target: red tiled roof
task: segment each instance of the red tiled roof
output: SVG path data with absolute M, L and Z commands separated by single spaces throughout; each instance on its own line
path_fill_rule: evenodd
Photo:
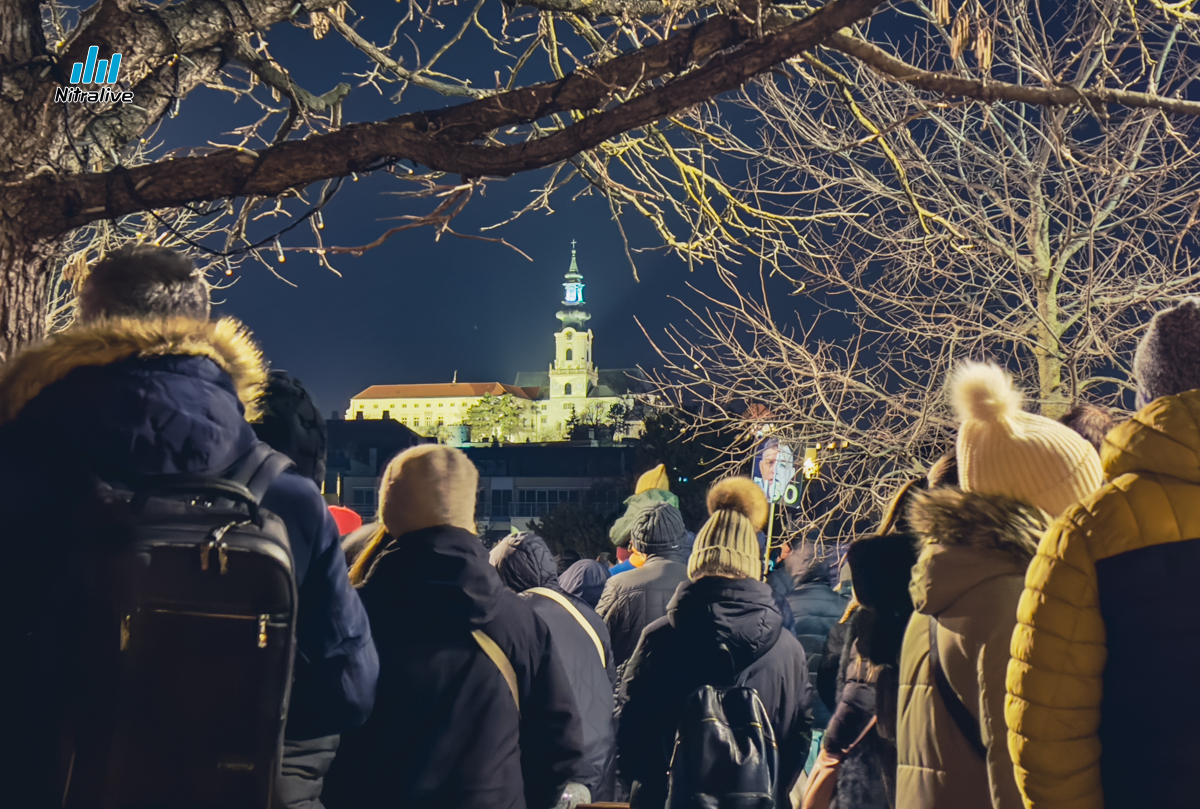
M 500 395 L 508 393 L 519 399 L 530 399 L 536 396 L 536 388 L 532 389 L 518 387 L 497 382 L 488 383 L 463 383 L 384 385 L 374 385 L 352 397 L 354 399 L 373 399 L 479 397 L 485 394 Z

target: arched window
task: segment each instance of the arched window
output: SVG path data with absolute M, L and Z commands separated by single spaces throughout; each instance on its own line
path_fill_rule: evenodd
M 565 360 L 570 363 L 573 359 L 573 349 L 567 348 L 565 354 Z
M 564 386 L 563 393 L 564 396 L 572 396 L 572 384 L 567 382 Z

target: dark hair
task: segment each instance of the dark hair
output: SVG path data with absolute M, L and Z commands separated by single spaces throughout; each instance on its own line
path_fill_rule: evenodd
M 1070 428 L 1094 446 L 1098 452 L 1102 448 L 1105 436 L 1109 432 L 1116 422 L 1108 409 L 1097 405 L 1083 403 L 1073 407 L 1060 419 L 1061 423 Z
M 210 311 L 209 286 L 204 276 L 187 256 L 177 251 L 150 245 L 129 245 L 109 254 L 95 265 L 81 283 L 78 296 L 79 316 L 85 322 L 104 317 L 125 317 L 145 319 L 185 317 L 207 321 Z
M 321 486 L 325 479 L 328 437 L 325 419 L 302 384 L 285 371 L 273 370 L 270 374 L 265 392 L 259 403 L 263 411 L 260 420 L 252 425 L 259 439 L 292 459 L 298 472 Z

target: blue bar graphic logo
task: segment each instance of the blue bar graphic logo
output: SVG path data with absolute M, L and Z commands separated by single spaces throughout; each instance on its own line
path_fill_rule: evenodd
M 73 63 L 70 80 L 71 84 L 114 84 L 118 81 L 119 70 L 122 58 L 121 53 L 114 53 L 110 59 L 98 59 L 98 46 L 91 46 L 88 50 L 86 61 Z

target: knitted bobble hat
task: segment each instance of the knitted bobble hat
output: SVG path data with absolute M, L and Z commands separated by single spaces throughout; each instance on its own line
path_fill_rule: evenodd
M 719 481 L 710 489 L 707 500 L 710 517 L 697 534 L 688 563 L 688 576 L 692 581 L 705 576 L 720 576 L 761 580 L 763 576 L 763 560 L 756 533 L 765 526 L 770 509 L 763 491 L 748 478 L 738 477 Z
M 1139 409 L 1160 397 L 1177 394 L 1200 388 L 1200 315 L 1200 300 L 1191 297 L 1172 308 L 1161 311 L 1155 315 L 1137 349 L 1134 362 L 1134 374 L 1138 385 L 1137 404 Z
M 1050 419 L 1023 411 L 1021 392 L 1014 387 L 1011 377 L 996 364 L 967 362 L 960 366 L 953 376 L 950 387 L 951 398 L 961 423 L 957 440 L 957 457 L 960 486 L 964 491 L 1003 496 L 1040 509 L 1055 517 L 1096 490 L 1104 482 L 1098 454 L 1091 444 L 1071 429 Z
M 645 555 L 659 554 L 680 548 L 686 536 L 686 527 L 679 509 L 665 502 L 658 502 L 649 507 L 639 515 L 630 533 L 630 544 L 631 548 Z

